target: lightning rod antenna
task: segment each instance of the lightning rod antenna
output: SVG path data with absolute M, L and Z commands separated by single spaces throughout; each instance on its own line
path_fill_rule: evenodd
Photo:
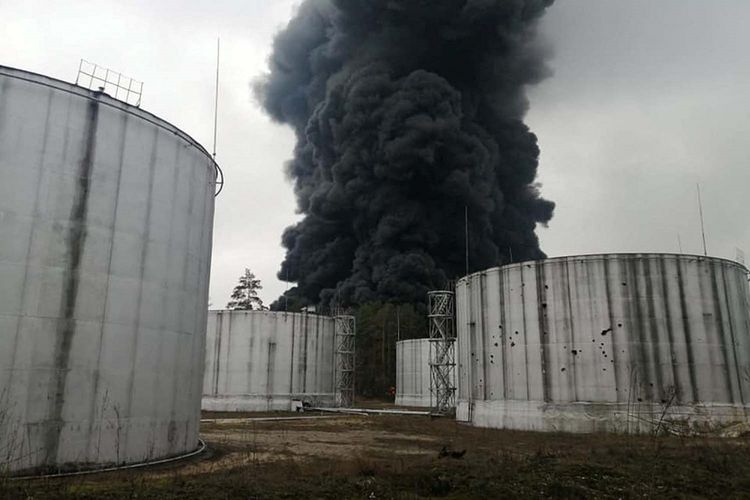
M 216 71 L 215 94 L 214 124 L 213 150 L 212 154 L 215 161 L 217 154 L 217 142 L 218 120 L 219 87 L 220 65 L 220 39 L 218 36 L 217 39 Z
M 468 205 L 465 205 L 465 268 L 466 276 L 468 276 L 470 267 L 469 264 L 469 222 Z
M 702 239 L 703 245 L 704 255 L 707 256 L 707 249 L 705 229 L 703 210 L 702 203 L 701 195 L 700 184 L 697 184 L 697 192 L 699 209 L 701 224 Z

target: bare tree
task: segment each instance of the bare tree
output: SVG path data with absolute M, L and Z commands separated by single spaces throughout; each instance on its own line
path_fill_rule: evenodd
M 258 290 L 263 289 L 259 281 L 251 270 L 246 268 L 243 275 L 240 276 L 238 285 L 233 290 L 230 301 L 227 305 L 227 309 L 234 310 L 267 310 L 258 294 Z

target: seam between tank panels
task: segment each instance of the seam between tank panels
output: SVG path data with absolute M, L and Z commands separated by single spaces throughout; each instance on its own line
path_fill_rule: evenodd
M 206 368 L 205 362 L 206 348 L 206 341 L 208 314 L 208 307 L 202 312 L 203 324 L 199 325 L 198 338 L 194 338 L 198 343 L 196 355 L 196 363 L 201 364 L 201 376 L 196 379 L 195 393 L 197 398 L 201 398 L 203 393 L 203 380 Z M 205 237 L 205 241 L 202 242 L 205 246 L 200 253 L 207 259 L 206 262 L 210 263 L 212 259 L 213 225 L 215 207 L 215 203 L 210 205 L 206 204 L 206 209 L 203 215 L 203 224 L 210 224 L 211 229 Z M 204 303 L 208 305 L 209 299 L 210 269 L 210 265 L 206 265 L 206 270 L 205 281 L 202 285 L 204 292 Z M 198 420 L 200 419 L 200 407 L 197 408 Z M 196 426 L 200 427 L 197 421 Z
M 712 304 L 715 316 L 714 323 L 716 326 L 716 341 L 720 342 L 722 356 L 724 363 L 723 377 L 725 382 L 728 397 L 727 401 L 734 404 L 734 394 L 732 378 L 729 372 L 730 367 L 729 356 L 727 349 L 724 328 L 724 316 L 721 308 L 717 278 L 714 266 L 709 266 L 710 270 L 711 286 Z
M 562 289 L 563 293 L 564 305 L 567 315 L 567 332 L 562 332 L 565 334 L 570 335 L 566 341 L 573 338 L 573 333 L 576 327 L 574 320 L 571 289 L 570 268 L 569 270 L 570 261 L 566 261 L 562 267 L 563 271 L 563 278 L 564 286 Z M 568 398 L 570 398 L 572 393 L 573 400 L 576 400 L 576 396 L 575 377 L 568 378 L 566 375 L 568 390 Z M 560 352 L 559 347 L 555 349 L 559 361 Z M 569 379 L 573 378 L 572 384 Z M 566 363 L 564 360 L 563 362 L 564 366 Z
M 169 420 L 167 431 L 167 446 L 170 450 L 174 443 L 176 428 L 176 399 L 181 381 L 181 372 L 179 364 L 181 359 L 180 352 L 183 343 L 178 340 L 175 346 L 176 351 L 173 358 L 175 362 L 173 369 L 169 374 L 172 380 Z M 157 366 L 161 367 L 164 353 L 164 340 L 167 330 L 168 291 L 169 271 L 169 266 L 167 263 L 165 271 L 166 278 L 162 281 L 161 300 L 161 320 L 159 324 L 158 342 L 156 355 Z M 173 178 L 177 176 L 177 171 L 180 160 L 181 148 L 176 146 L 173 173 L 170 213 L 166 255 L 168 260 L 172 255 L 176 210 L 178 195 L 178 182 Z M 158 408 L 159 402 L 163 399 L 159 390 L 161 370 L 157 370 L 155 380 L 153 381 L 155 390 L 153 395 L 152 404 L 154 409 Z M 150 439 L 155 443 L 157 431 L 157 419 L 153 419 L 150 426 L 151 435 Z M 185 290 L 185 275 L 183 271 L 181 289 Z M 192 391 L 192 383 L 188 383 L 188 390 Z M 193 195 L 193 190 L 189 190 L 191 199 Z M 192 224 L 188 224 L 189 230 L 192 231 Z M 189 237 L 185 247 L 189 247 Z M 188 429 L 186 429 L 185 439 L 188 435 Z M 187 379 L 193 381 L 192 376 Z M 189 425 L 189 420 L 185 423 Z M 192 365 L 192 356 L 190 364 Z
M 667 278 L 666 264 L 664 259 L 659 259 L 658 265 L 662 290 L 662 296 L 664 304 L 664 312 L 666 321 L 667 335 L 669 345 L 672 373 L 672 381 L 676 400 L 679 402 L 683 401 L 684 395 L 684 391 L 679 374 L 679 365 L 675 349 L 674 326 L 672 320 L 672 308 L 670 303 L 669 288 Z
M 726 273 L 724 265 L 721 268 L 723 288 L 726 299 L 728 320 L 731 343 L 732 354 L 734 361 L 734 369 L 737 379 L 737 386 L 740 402 L 744 407 L 744 400 L 742 382 L 740 374 L 740 367 L 739 360 L 737 356 L 737 344 L 736 340 L 732 310 L 731 304 L 729 300 L 730 295 L 728 290 Z
M 519 269 L 520 273 L 520 292 L 521 314 L 521 321 L 522 339 L 519 339 L 518 345 L 523 347 L 525 380 L 526 400 L 531 400 L 531 395 L 529 361 L 529 338 L 527 328 L 527 322 L 525 284 L 525 279 L 524 272 L 525 266 L 521 266 Z
M 301 374 L 301 384 L 300 393 L 304 394 L 307 389 L 308 355 L 308 342 L 310 323 L 310 319 L 309 317 L 305 319 L 303 331 L 303 336 L 304 338 L 302 342 L 303 345 L 302 350 L 302 355 L 300 360 L 302 365 Z
M 293 393 L 294 386 L 295 348 L 296 345 L 295 338 L 297 331 L 295 318 L 292 316 L 291 341 L 290 359 L 289 380 L 289 394 Z M 270 364 L 269 366 L 269 376 L 270 374 Z M 269 354 L 270 352 L 270 346 L 269 348 Z
M 643 398 L 639 396 L 648 382 L 649 376 L 643 337 L 643 328 L 642 324 L 643 314 L 638 294 L 638 287 L 637 272 L 634 268 L 635 262 L 631 261 L 623 261 L 624 273 L 624 280 L 621 285 L 626 289 L 623 294 L 626 298 L 625 302 L 627 309 L 627 318 L 633 318 L 633 309 L 635 309 L 634 327 L 635 361 L 631 355 L 631 361 L 635 375 L 631 390 L 636 392 L 632 395 L 638 403 L 643 402 L 637 400 Z M 650 391 L 646 391 L 648 400 L 650 397 Z
M 645 296 L 647 319 L 646 338 L 650 346 L 651 356 L 651 364 L 654 368 L 652 380 L 648 386 L 654 388 L 651 392 L 651 401 L 655 401 L 664 397 L 665 391 L 664 381 L 662 375 L 661 352 L 658 331 L 658 326 L 656 323 L 656 311 L 653 284 L 650 261 L 643 261 L 643 272 L 645 280 Z
M 112 215 L 112 228 L 110 236 L 107 264 L 107 273 L 103 307 L 102 310 L 102 321 L 99 330 L 99 334 L 97 352 L 96 370 L 94 376 L 91 404 L 89 412 L 89 423 L 88 430 L 89 438 L 87 448 L 91 448 L 91 440 L 96 411 L 96 405 L 98 400 L 102 357 L 104 337 L 104 332 L 107 324 L 106 320 L 109 307 L 109 298 L 112 273 L 111 271 L 114 249 L 114 239 L 117 225 L 121 186 L 121 181 L 124 162 L 124 154 L 127 137 L 128 123 L 128 116 L 124 114 L 122 122 L 122 132 L 120 140 L 120 146 L 118 168 L 117 173 L 116 190 Z M 99 455 L 101 443 L 101 422 L 100 425 L 100 431 L 97 436 L 97 460 Z M 106 408 L 107 400 L 105 397 L 101 410 L 102 418 Z
M 506 400 L 508 396 L 508 362 L 509 354 L 507 350 L 509 348 L 507 340 L 509 335 L 507 332 L 512 330 L 508 328 L 507 322 L 505 302 L 506 300 L 504 271 L 499 271 L 495 273 L 498 278 L 499 304 L 501 326 L 500 324 L 500 341 L 502 361 L 502 377 L 503 381 L 502 386 L 502 399 Z M 470 310 L 467 314 L 471 314 Z
M 193 309 L 194 316 L 191 329 L 195 332 L 191 336 L 191 342 L 177 342 L 175 348 L 176 370 L 179 374 L 183 368 L 188 371 L 188 380 L 194 380 L 193 371 L 198 368 L 193 362 L 193 351 L 195 339 L 198 334 L 205 326 L 200 326 L 200 319 L 204 305 L 199 303 Z M 194 224 L 189 224 L 185 237 L 185 244 L 184 261 L 181 276 L 181 286 L 184 291 L 187 287 L 187 280 L 189 265 L 191 236 L 194 230 Z M 171 394 L 169 430 L 176 426 L 176 411 L 179 399 L 179 376 L 174 376 Z M 199 186 L 197 169 L 192 169 L 188 178 L 188 203 L 187 214 L 192 215 L 195 203 L 196 189 L 192 189 L 192 185 Z M 180 354 L 185 345 L 189 345 L 191 352 L 189 353 L 187 366 L 180 365 L 180 361 L 185 358 Z M 175 178 L 173 183 L 176 187 L 179 176 L 178 169 L 181 148 L 177 148 L 175 162 Z M 197 276 L 200 284 L 202 273 L 203 259 L 198 258 Z M 180 300 L 180 318 L 186 317 L 184 309 L 187 301 Z M 189 434 L 189 420 L 186 424 L 183 446 L 187 445 L 187 441 Z M 197 389 L 188 384 L 187 388 L 188 398 Z M 205 220 L 201 220 L 200 241 L 202 242 Z M 202 196 L 203 200 L 203 212 L 208 201 L 206 196 Z M 195 293 L 196 300 L 201 300 Z M 168 445 L 173 445 L 168 438 Z M 172 200 L 177 200 L 176 195 Z M 172 238 L 170 230 L 170 242 Z M 174 441 L 176 436 L 172 435 Z M 174 217 L 174 207 L 172 215 Z
M 71 116 L 70 111 L 72 99 L 67 100 L 66 114 L 66 124 L 63 135 L 63 142 L 62 161 L 66 163 L 70 150 L 70 132 L 71 128 L 70 126 Z M 35 395 L 33 392 L 27 392 L 26 405 L 24 411 L 28 414 L 28 409 Z M 37 316 L 44 318 L 49 319 L 59 320 L 59 312 L 56 316 L 43 317 L 40 315 Z
M 680 307 L 681 316 L 688 363 L 688 371 L 691 387 L 692 402 L 696 404 L 699 400 L 699 392 L 695 372 L 697 368 L 694 360 L 692 337 L 689 318 L 687 310 L 687 303 L 685 293 L 685 282 L 681 262 L 676 262 Z
M 708 341 L 707 330 L 705 322 L 705 316 L 706 312 L 703 303 L 701 302 L 700 312 L 701 314 L 701 326 L 700 335 L 702 335 L 703 344 L 703 348 L 707 353 L 710 367 L 712 368 L 717 365 L 715 353 Z M 706 395 L 709 399 L 713 399 L 713 394 L 715 387 L 715 369 L 710 369 L 707 375 L 709 389 Z M 700 266 L 696 266 L 698 290 L 699 288 L 699 297 L 706 297 L 706 292 Z M 709 307 L 713 308 L 713 303 Z
M 488 348 L 487 327 L 487 274 L 482 274 L 479 278 L 479 310 L 476 318 L 481 318 L 481 322 L 479 330 L 482 341 L 482 399 L 486 401 L 489 383 L 487 375 L 487 366 L 489 362 Z
M 220 380 L 223 382 L 223 392 L 226 393 L 231 390 L 230 384 L 231 380 L 230 374 L 233 367 L 231 356 L 233 333 L 236 328 L 237 318 L 230 313 L 227 319 L 222 321 L 222 334 L 218 348 L 218 360 L 222 357 L 225 351 L 227 356 L 224 359 L 225 372 L 222 378 L 222 371 L 217 366 L 217 394 Z M 248 384 L 250 381 L 252 370 L 248 370 Z M 251 346 L 255 339 L 254 332 L 251 336 Z M 224 335 L 224 324 L 226 324 L 226 335 Z M 254 324 L 251 321 L 251 326 Z M 256 330 L 250 330 L 253 332 Z
M 37 219 L 36 215 L 39 211 L 39 201 L 44 171 L 44 163 L 46 147 L 48 140 L 52 98 L 54 93 L 50 91 L 47 104 L 47 111 L 45 121 L 42 144 L 42 154 L 38 166 L 38 172 L 34 206 L 34 210 L 29 235 L 26 254 L 30 255 L 33 248 L 34 240 L 34 234 L 36 230 L 38 217 Z M 21 298 L 19 314 L 16 318 L 16 329 L 13 342 L 13 353 L 11 359 L 11 367 L 9 378 L 8 387 L 12 388 L 15 370 L 15 366 L 18 349 L 18 344 L 23 318 L 28 317 L 23 312 L 28 286 L 29 262 L 27 261 L 24 266 L 24 272 L 22 285 L 20 293 Z M 6 96 L 5 91 L 1 95 Z M 4 103 L 5 97 L 0 104 Z M 2 119 L 2 124 L 6 121 Z
M 155 128 L 151 156 L 149 162 L 149 177 L 145 221 L 145 234 L 140 254 L 139 289 L 135 315 L 135 329 L 133 334 L 130 369 L 128 375 L 125 415 L 132 416 L 133 395 L 135 388 L 135 378 L 142 325 L 141 316 L 144 301 L 143 297 L 145 273 L 145 264 L 148 254 L 148 243 L 151 238 L 151 233 L 153 201 L 153 194 L 156 166 L 156 159 L 158 148 L 158 134 Z M 126 454 L 128 450 L 130 425 L 124 428 L 124 438 L 122 442 Z
M 607 313 L 613 337 L 611 341 L 612 348 L 611 357 L 612 355 L 613 374 L 615 385 L 615 395 L 614 399 L 617 403 L 621 403 L 622 391 L 622 379 L 620 371 L 620 362 L 617 341 L 618 343 L 622 333 L 620 330 L 615 330 L 616 321 L 614 315 L 611 276 L 610 267 L 611 261 L 608 259 L 604 259 L 603 265 L 605 293 Z M 618 331 L 618 337 L 614 336 L 614 331 Z M 592 347 L 592 356 L 595 356 L 595 352 Z
M 583 330 L 585 326 L 583 319 L 579 322 L 580 326 L 574 326 L 571 319 L 571 327 L 567 341 L 563 346 L 563 352 L 566 365 L 570 367 L 570 377 L 572 381 L 573 395 L 573 400 L 576 401 L 580 400 L 579 389 L 579 379 L 578 366 L 574 357 L 570 356 L 570 351 L 574 348 L 576 340 L 576 336 L 578 329 Z M 570 298 L 571 318 L 583 318 L 585 317 L 581 310 L 579 270 L 578 264 L 583 264 L 583 261 L 568 261 L 573 270 L 574 281 L 570 281 L 570 269 L 568 269 L 568 289 Z M 584 266 L 584 271 L 588 276 L 588 266 Z M 575 304 L 575 313 L 572 312 Z
M 549 372 L 548 352 L 549 346 L 549 326 L 547 314 L 547 310 L 548 304 L 545 286 L 546 274 L 544 263 L 538 263 L 535 267 L 537 305 L 538 323 L 540 327 L 538 334 L 540 343 L 540 353 L 542 393 L 543 402 L 548 403 L 550 400 L 551 375 Z
M 212 348 L 214 352 L 214 362 L 211 387 L 212 387 L 212 394 L 210 395 L 218 396 L 219 392 L 218 389 L 220 366 L 221 368 L 221 342 L 224 316 L 222 312 L 216 315 L 215 328 L 215 336 Z
M 582 327 L 572 335 L 570 346 L 570 360 L 573 372 L 576 376 L 576 387 L 578 379 L 578 360 L 577 355 L 572 355 L 572 350 L 575 350 L 578 345 L 583 343 L 582 333 L 588 329 L 593 332 L 602 324 L 595 322 L 600 319 L 595 308 L 594 301 L 588 299 L 592 297 L 601 297 L 594 290 L 594 286 L 592 283 L 592 274 L 597 274 L 596 263 L 592 266 L 584 265 L 580 272 L 582 277 L 580 280 L 576 274 L 576 288 L 579 297 L 581 293 L 579 289 L 583 288 L 583 303 L 579 300 L 576 301 L 577 311 L 582 319 Z M 586 380 L 586 367 L 582 365 L 581 369 L 583 373 L 582 380 Z M 614 337 L 612 337 L 610 343 L 613 351 L 614 349 Z M 602 372 L 607 372 L 606 361 Z M 586 386 L 581 389 L 583 394 L 586 394 Z M 579 261 L 580 264 L 584 264 L 584 261 Z M 611 322 L 607 323 L 611 326 Z M 604 374 L 600 375 L 604 378 Z
M 177 180 L 179 173 L 178 167 L 181 163 L 182 159 L 182 147 L 175 148 L 174 173 L 172 199 L 173 201 L 170 214 L 170 227 L 167 245 L 167 260 L 171 257 L 174 246 L 174 234 L 171 228 L 175 227 L 175 220 L 177 216 L 177 211 L 175 202 L 178 198 L 178 184 Z M 167 267 L 166 278 L 164 282 L 165 291 L 163 304 L 164 304 L 162 324 L 160 335 L 164 335 L 167 330 L 166 326 L 169 319 L 166 313 L 169 307 L 166 291 L 168 284 L 170 274 Z M 200 328 L 197 324 L 193 324 L 193 333 L 190 344 L 191 351 L 189 359 L 193 362 L 195 337 L 202 331 L 205 338 L 206 321 Z M 179 375 L 173 373 L 173 392 L 177 393 L 181 381 Z M 186 289 L 185 274 L 183 274 L 181 286 L 182 291 Z M 189 237 L 185 247 L 185 254 L 189 256 L 189 248 L 190 244 Z M 202 377 L 197 378 L 193 377 L 191 372 L 190 380 L 200 380 L 202 385 Z M 189 189 L 191 200 L 194 195 L 194 189 Z M 190 224 L 190 230 L 192 231 L 194 225 Z M 189 391 L 194 391 L 195 387 L 191 387 Z M 172 416 L 174 416 L 174 402 L 173 405 L 173 411 Z M 178 340 L 177 345 L 183 344 Z M 202 251 L 199 255 L 203 255 Z M 180 359 L 179 355 L 176 359 Z

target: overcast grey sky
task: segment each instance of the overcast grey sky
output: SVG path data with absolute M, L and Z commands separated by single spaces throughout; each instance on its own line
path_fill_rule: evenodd
M 531 108 L 527 121 L 539 138 L 542 151 L 540 174 L 544 195 L 559 204 L 549 228 L 538 230 L 544 250 L 550 255 L 622 251 L 678 251 L 678 233 L 685 252 L 702 252 L 695 183 L 702 185 L 710 254 L 734 259 L 736 246 L 750 253 L 750 230 L 746 192 L 750 186 L 750 55 L 750 2 L 743 0 L 558 0 L 542 23 L 541 32 L 555 50 L 550 63 L 555 75 L 529 92 Z M 264 71 L 273 34 L 285 24 L 299 0 L 217 0 L 210 2 L 163 0 L 0 0 L 0 63 L 74 82 L 80 57 L 94 61 L 145 82 L 142 107 L 180 127 L 210 149 L 212 140 L 213 89 L 216 36 L 222 37 L 219 161 L 228 176 L 225 190 L 217 201 L 211 292 L 213 306 L 223 307 L 243 267 L 251 267 L 264 283 L 263 300 L 272 302 L 286 287 L 274 277 L 282 259 L 281 231 L 298 218 L 291 186 L 283 176 L 283 164 L 291 155 L 294 142 L 291 130 L 271 123 L 253 101 L 248 82 Z

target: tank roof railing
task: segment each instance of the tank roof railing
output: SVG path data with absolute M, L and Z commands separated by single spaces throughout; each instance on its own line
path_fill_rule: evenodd
M 97 64 L 81 59 L 75 84 L 86 88 L 90 90 L 97 90 L 106 93 L 116 99 L 136 107 L 140 107 L 143 88 L 143 82 L 135 80 L 120 73 L 101 66 Z

